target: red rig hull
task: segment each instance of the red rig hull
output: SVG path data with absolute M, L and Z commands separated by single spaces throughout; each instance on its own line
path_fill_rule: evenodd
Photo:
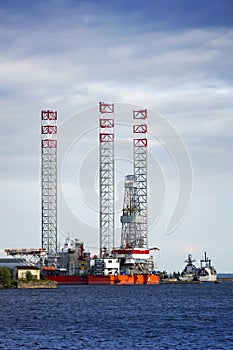
M 97 276 L 93 275 L 85 276 L 49 276 L 43 277 L 52 281 L 56 281 L 60 285 L 141 285 L 145 285 L 159 284 L 160 279 L 158 275 L 144 275 L 141 274 L 137 275 L 121 275 L 115 276 L 111 275 L 107 276 Z
M 57 282 L 60 285 L 84 285 L 88 284 L 87 276 L 77 276 L 73 275 L 59 276 L 52 276 L 48 275 L 50 276 L 44 276 L 43 278 L 48 280 Z
M 155 284 L 159 284 L 160 279 L 158 275 L 148 274 L 140 274 L 136 275 L 119 275 L 115 276 L 111 275 L 107 276 L 98 276 L 92 275 L 88 276 L 88 284 L 93 285 L 132 285 Z

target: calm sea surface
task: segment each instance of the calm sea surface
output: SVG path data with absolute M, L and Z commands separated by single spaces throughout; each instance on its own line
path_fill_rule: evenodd
M 16 350 L 21 349 L 150 349 L 233 349 L 233 282 L 224 282 L 220 284 L 207 283 L 188 285 L 122 286 L 62 286 L 54 290 L 0 290 L 0 349 Z

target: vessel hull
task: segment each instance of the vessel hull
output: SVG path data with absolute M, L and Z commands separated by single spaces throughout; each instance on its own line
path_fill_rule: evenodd
M 141 274 L 137 275 L 119 275 L 115 276 L 111 275 L 105 276 L 98 276 L 94 275 L 84 276 L 46 276 L 46 279 L 53 281 L 56 281 L 60 285 L 88 285 L 86 284 L 93 285 L 138 285 L 149 284 L 147 285 L 155 284 L 159 284 L 160 279 L 158 275 L 144 275 Z
M 107 285 L 111 284 L 110 277 L 111 276 L 98 275 L 100 276 L 93 275 L 89 275 L 88 278 L 88 284 L 93 285 Z
M 70 276 L 46 276 L 46 280 L 47 279 L 51 281 L 55 281 L 60 285 L 84 285 L 88 284 L 88 281 L 87 276 L 78 276 L 72 275 L 74 276 L 68 275 Z
M 199 276 L 199 281 L 202 282 L 215 282 L 217 280 L 217 276 L 215 275 L 209 275 L 205 276 Z
M 159 284 L 160 279 L 159 276 L 155 275 L 145 275 L 139 274 L 141 275 L 121 275 L 113 276 L 115 275 L 103 276 L 88 276 L 88 284 L 92 285 L 94 284 L 101 285 L 99 284 L 112 285 L 133 285 L 154 284 Z

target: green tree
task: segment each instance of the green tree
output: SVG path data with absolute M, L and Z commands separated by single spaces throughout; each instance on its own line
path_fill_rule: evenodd
M 27 281 L 32 281 L 33 280 L 33 276 L 31 272 L 29 271 L 26 272 L 26 277 Z
M 0 270 L 0 287 L 5 288 L 10 288 L 11 286 L 12 281 L 11 270 L 9 268 L 5 267 L 1 267 Z

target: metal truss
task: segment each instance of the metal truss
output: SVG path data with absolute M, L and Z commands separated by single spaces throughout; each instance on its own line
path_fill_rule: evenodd
M 138 195 L 137 186 L 134 175 L 127 175 L 125 178 L 125 190 L 124 197 L 123 212 L 121 218 L 122 227 L 121 234 L 121 248 L 142 248 L 141 235 L 141 225 L 143 221 L 140 210 L 139 196 Z
M 99 123 L 99 179 L 100 201 L 100 257 L 108 256 L 111 252 L 114 246 L 114 104 L 111 104 L 100 102 L 99 107 L 100 118 Z
M 147 109 L 143 110 L 133 110 L 133 117 L 135 124 L 133 125 L 134 141 L 133 139 L 134 157 L 134 173 L 139 201 L 140 210 L 140 214 L 142 218 L 141 225 L 141 238 L 140 240 L 141 248 L 148 248 L 148 238 L 147 215 L 147 147 L 148 143 L 147 136 Z
M 48 110 L 41 112 L 41 175 L 42 197 L 42 248 L 46 249 L 48 256 L 54 256 L 57 251 L 57 124 L 57 112 Z

